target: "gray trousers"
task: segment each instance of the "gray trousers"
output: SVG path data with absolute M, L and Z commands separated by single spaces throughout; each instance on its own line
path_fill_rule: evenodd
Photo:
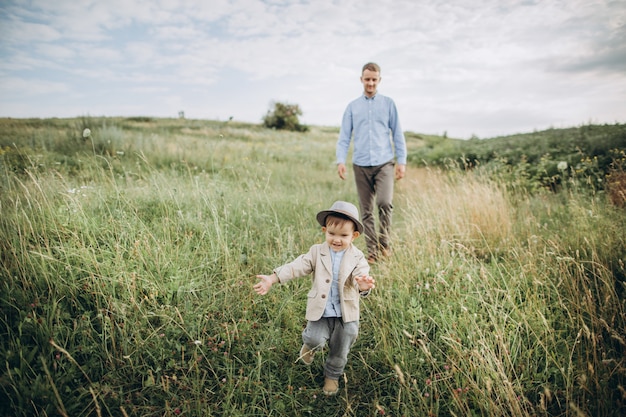
M 325 377 L 334 380 L 338 380 L 343 373 L 351 347 L 358 337 L 359 321 L 344 323 L 341 317 L 323 317 L 319 320 L 315 321 L 308 321 L 306 328 L 302 331 L 302 339 L 304 344 L 315 350 L 321 350 L 328 341 L 329 353 L 324 365 Z
M 388 249 L 390 246 L 390 231 L 392 219 L 392 212 L 393 208 L 392 203 L 394 186 L 395 166 L 394 162 L 389 162 L 380 166 L 366 167 L 353 165 L 356 185 L 360 203 L 361 217 L 363 225 L 367 248 L 369 256 L 378 257 L 378 252 L 380 248 Z M 379 234 L 376 233 L 375 220 L 375 208 L 378 208 L 379 223 Z

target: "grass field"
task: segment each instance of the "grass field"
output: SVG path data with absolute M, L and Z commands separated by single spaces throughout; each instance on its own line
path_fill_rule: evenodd
M 337 128 L 313 127 L 306 133 L 273 131 L 254 125 L 193 120 L 94 118 L 75 119 L 0 120 L 0 364 L 0 415 L 21 416 L 616 416 L 626 415 L 626 308 L 624 297 L 626 274 L 626 212 L 612 203 L 607 193 L 576 185 L 587 179 L 580 175 L 562 183 L 557 193 L 543 187 L 513 187 L 525 178 L 413 166 L 396 186 L 393 233 L 394 255 L 371 269 L 378 286 L 362 304 L 361 330 L 335 398 L 322 395 L 322 362 L 318 356 L 310 369 L 297 362 L 309 282 L 307 277 L 273 289 L 264 298 L 253 293 L 254 277 L 298 256 L 323 238 L 314 214 L 339 199 L 357 203 L 353 177 L 341 182 L 333 164 Z M 408 140 L 409 152 L 420 152 L 422 141 Z M 355 241 L 364 250 L 364 239 Z

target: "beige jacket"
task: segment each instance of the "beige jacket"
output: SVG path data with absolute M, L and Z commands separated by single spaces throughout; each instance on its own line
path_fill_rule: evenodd
M 302 255 L 293 261 L 274 270 L 279 282 L 283 284 L 295 278 L 312 274 L 312 287 L 308 294 L 306 313 L 306 319 L 310 321 L 318 321 L 323 315 L 330 291 L 332 282 L 332 263 L 329 244 L 325 243 L 312 245 L 308 253 Z M 339 293 L 343 322 L 350 322 L 359 320 L 359 303 L 361 296 L 369 295 L 369 291 L 360 293 L 358 285 L 352 277 L 369 275 L 369 265 L 362 251 L 351 244 L 343 256 L 339 272 Z

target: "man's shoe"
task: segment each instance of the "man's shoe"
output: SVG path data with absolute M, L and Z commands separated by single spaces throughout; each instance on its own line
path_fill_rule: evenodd
M 382 256 L 386 258 L 389 258 L 392 254 L 392 252 L 390 248 L 382 248 L 381 251 Z
M 303 363 L 307 365 L 311 365 L 314 359 L 315 351 L 309 347 L 305 344 L 303 344 L 300 351 L 300 355 L 299 357 L 303 362 Z
M 328 396 L 336 395 L 339 390 L 339 384 L 338 380 L 328 379 L 330 378 L 325 378 L 324 386 L 323 389 L 323 393 Z
M 375 264 L 376 262 L 376 257 L 372 255 L 370 255 L 367 260 L 368 263 L 371 264 Z

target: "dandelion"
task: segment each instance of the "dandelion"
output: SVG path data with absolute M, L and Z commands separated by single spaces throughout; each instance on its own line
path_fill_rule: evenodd
M 82 134 L 83 138 L 89 138 L 91 135 L 91 130 L 88 128 L 86 128 L 84 129 Z
M 196 346 L 200 346 L 202 345 L 202 341 L 200 340 L 196 340 L 193 342 Z
M 565 171 L 568 167 L 568 163 L 565 161 L 560 161 L 557 165 L 557 169 L 561 171 Z

